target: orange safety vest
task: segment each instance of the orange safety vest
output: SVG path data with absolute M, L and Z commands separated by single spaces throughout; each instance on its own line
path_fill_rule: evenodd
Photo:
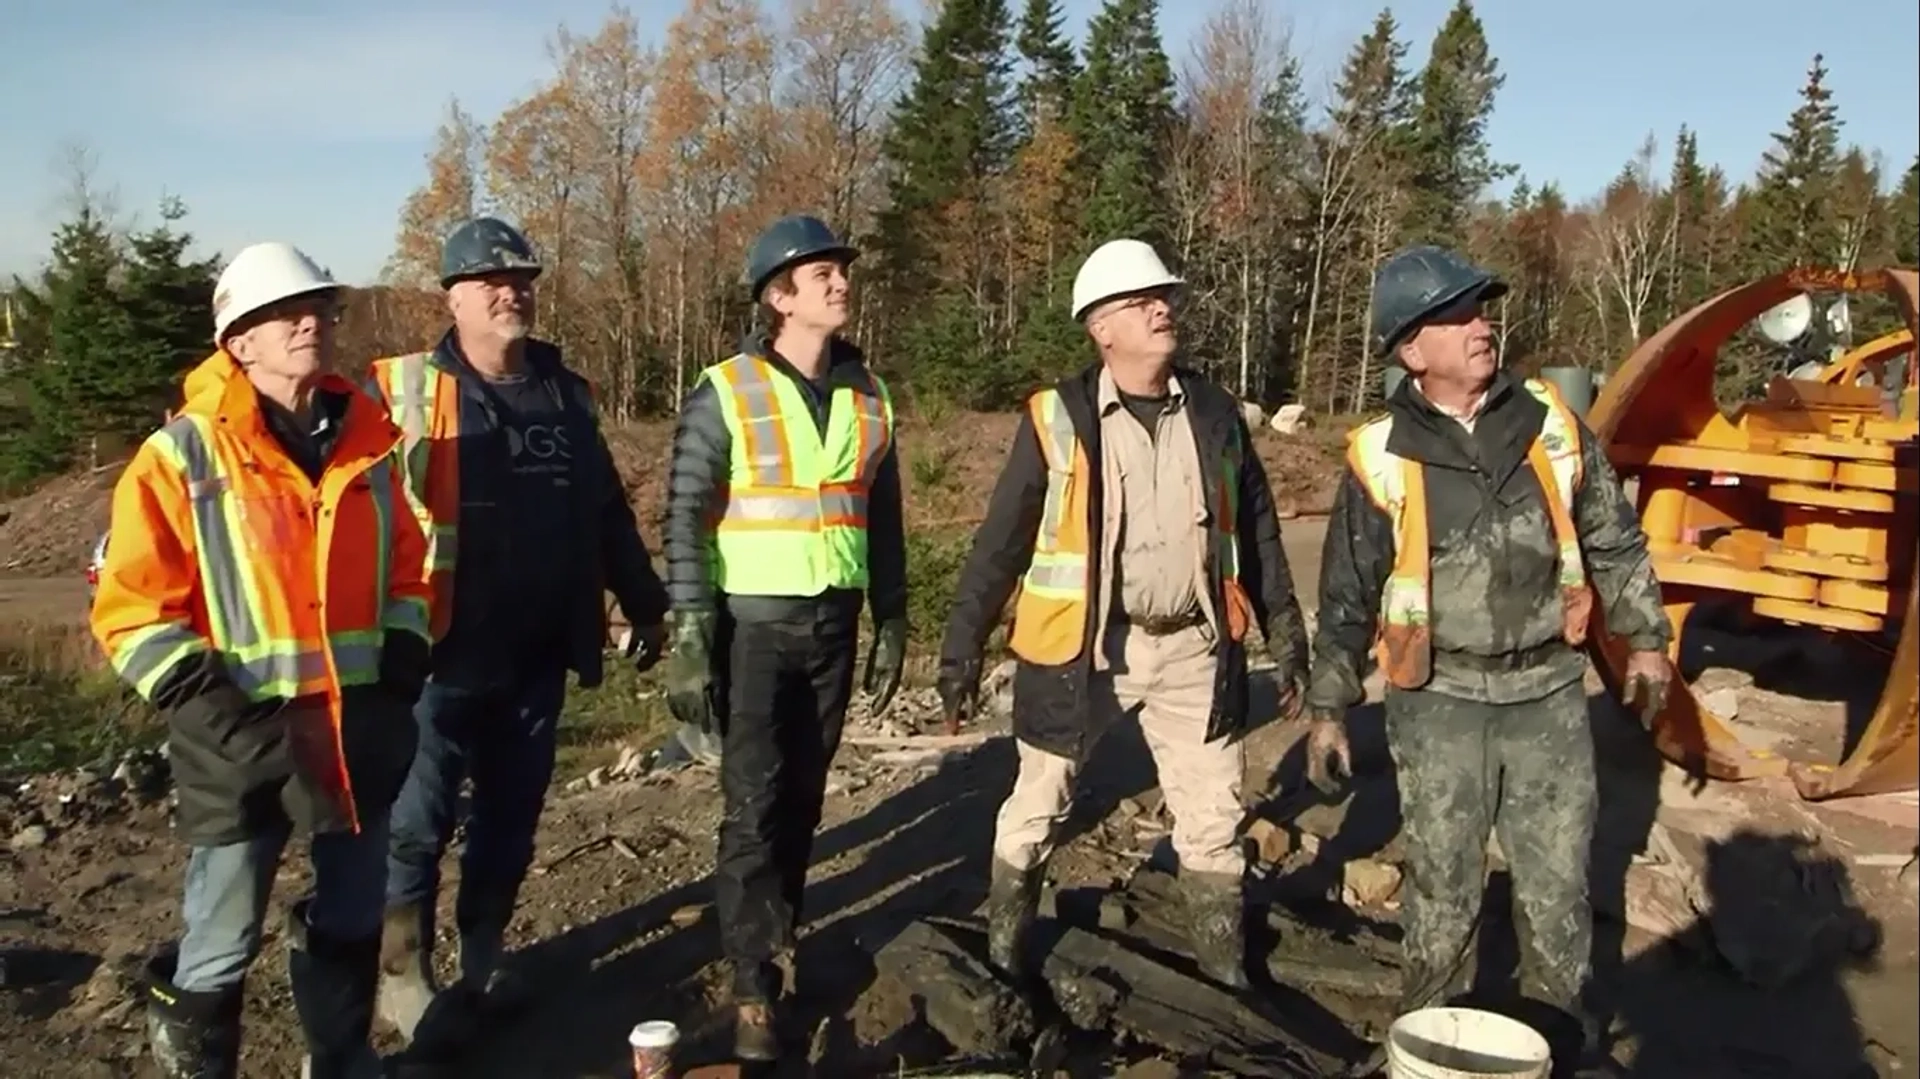
M 1091 542 L 1100 533 L 1092 519 L 1089 498 L 1092 482 L 1091 464 L 1057 388 L 1048 388 L 1030 396 L 1027 409 L 1047 467 L 1047 487 L 1030 563 L 1022 579 L 1008 647 L 1021 659 L 1040 665 L 1061 665 L 1077 659 L 1085 648 L 1091 599 L 1089 573 Z M 1234 641 L 1244 640 L 1252 619 L 1252 606 L 1239 579 L 1238 500 L 1239 471 L 1233 453 L 1219 461 L 1217 512 L 1214 516 L 1213 553 L 1223 579 L 1227 635 Z
M 445 637 L 452 615 L 460 499 L 458 448 L 459 403 L 457 378 L 430 362 L 433 354 L 424 352 L 375 360 L 371 367 L 371 390 L 388 405 L 402 434 L 397 454 L 401 464 L 405 497 L 425 537 L 424 570 L 432 595 L 430 628 L 434 641 Z
M 1347 463 L 1371 498 L 1391 519 L 1395 541 L 1395 560 L 1383 590 L 1375 647 L 1376 658 L 1388 683 L 1400 689 L 1416 689 L 1429 682 L 1432 672 L 1430 541 L 1423 464 L 1387 451 L 1393 421 L 1390 413 L 1362 425 L 1349 435 Z M 1547 406 L 1547 416 L 1528 451 L 1528 461 L 1544 494 L 1558 550 L 1565 639 L 1575 647 L 1584 643 L 1594 601 L 1573 516 L 1574 499 L 1584 477 L 1577 419 L 1547 382 L 1530 379 L 1523 382 L 1524 390 Z
M 336 798 L 357 832 L 359 825 L 339 738 L 342 689 L 378 683 L 382 641 L 389 630 L 427 636 L 427 591 L 420 577 L 422 538 L 400 502 L 389 456 L 399 436 L 377 404 L 338 376 L 327 376 L 321 387 L 352 394 L 335 450 L 317 487 L 271 443 L 253 388 L 222 350 L 206 360 L 188 381 L 193 393 L 175 417 L 146 440 L 116 484 L 112 510 L 112 536 L 91 615 L 91 629 L 119 675 L 149 701 L 156 685 L 185 658 L 210 651 L 218 655 L 235 685 L 254 701 L 324 695 L 332 723 L 334 774 L 310 777 Z

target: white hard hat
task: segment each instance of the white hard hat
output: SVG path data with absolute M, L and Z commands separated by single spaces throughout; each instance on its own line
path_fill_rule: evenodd
M 213 298 L 214 344 L 220 346 L 227 330 L 239 318 L 284 299 L 312 293 L 337 290 L 341 287 L 308 256 L 292 245 L 280 242 L 262 242 L 243 248 L 220 274 Z
M 1107 242 L 1091 253 L 1077 272 L 1072 291 L 1072 317 L 1078 321 L 1093 306 L 1112 297 L 1153 289 L 1185 284 L 1182 278 L 1171 274 L 1150 244 L 1134 239 L 1120 239 Z

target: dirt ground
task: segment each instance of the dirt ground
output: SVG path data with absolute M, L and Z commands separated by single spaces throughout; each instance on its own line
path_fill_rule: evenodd
M 1887 1076 L 1920 1068 L 1920 932 L 1913 861 L 1920 811 L 1912 794 L 1805 804 L 1778 783 L 1694 786 L 1655 757 L 1637 724 L 1597 693 L 1592 710 L 1604 813 L 1592 856 L 1600 964 L 1619 993 L 1619 1054 L 1639 1076 Z M 644 746 L 623 762 L 555 789 L 512 936 L 516 979 L 525 989 L 471 1047 L 461 1076 L 627 1076 L 625 1033 L 637 1020 L 672 1018 L 686 1033 L 691 1064 L 723 1060 L 726 1020 L 709 893 L 720 794 L 711 770 L 653 768 Z M 1013 775 L 1004 714 L 987 719 L 980 744 L 944 752 L 897 741 L 932 723 L 931 693 L 909 689 L 886 722 L 854 716 L 815 850 L 795 1005 L 810 1063 L 779 1074 L 894 1076 L 955 1061 L 915 1022 L 917 994 L 873 959 L 914 918 L 971 915 L 983 896 L 993 814 Z M 184 850 L 168 836 L 166 795 L 143 758 L 111 773 L 47 775 L 0 795 L 0 1077 L 149 1077 L 129 976 L 147 951 L 176 932 Z M 1394 932 L 1398 807 L 1376 707 L 1354 714 L 1358 775 L 1338 802 L 1303 793 L 1293 727 L 1269 722 L 1249 736 L 1249 778 L 1258 816 L 1290 837 L 1271 858 L 1261 837 L 1256 895 L 1319 912 L 1317 924 L 1265 944 L 1311 967 L 1344 947 L 1355 919 Z M 1055 888 L 1116 886 L 1165 855 L 1166 818 L 1138 735 L 1112 737 L 1086 771 L 1066 843 L 1051 869 Z M 1379 995 L 1330 991 L 1300 981 L 1262 995 L 1294 1037 L 1324 1058 L 1356 1059 L 1390 1017 Z M 1733 696 L 1742 729 L 1776 744 L 1830 745 L 1844 705 L 1785 693 L 1722 658 L 1704 677 Z M 300 1051 L 276 920 L 249 983 L 245 1075 L 296 1075 Z M 0 581 L 0 617 L 77 617 L 85 588 L 73 577 Z M 920 486 L 955 493 L 917 505 L 920 523 L 964 517 L 964 493 L 999 466 L 996 453 L 953 454 Z M 1076 1057 L 1075 1076 L 1192 1076 L 1145 1046 L 1109 1041 Z M 1514 962 L 1503 871 L 1495 873 L 1478 965 L 1484 982 L 1511 975 Z M 1284 523 L 1295 575 L 1311 610 L 1324 522 L 1309 518 Z M 280 874 L 275 913 L 311 883 L 303 858 L 289 857 Z M 32 565 L 64 573 L 85 542 L 48 543 Z M 1784 882 L 1735 871 L 1742 851 L 1751 865 L 1796 859 Z M 441 925 L 449 925 L 458 851 L 448 853 Z M 658 442 L 621 451 L 637 463 L 665 450 Z

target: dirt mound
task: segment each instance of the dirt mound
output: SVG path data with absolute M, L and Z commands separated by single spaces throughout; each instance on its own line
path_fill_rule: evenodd
M 1345 450 L 1344 429 L 1326 429 L 1285 436 L 1266 429 L 1255 434 L 1256 449 L 1266 470 L 1277 508 L 1282 515 L 1317 515 L 1329 513 L 1340 478 Z
M 98 535 L 108 527 L 112 489 L 123 467 L 116 464 L 98 471 L 71 474 L 54 479 L 26 495 L 0 505 L 0 573 L 35 576 L 53 576 L 79 573 L 85 566 Z

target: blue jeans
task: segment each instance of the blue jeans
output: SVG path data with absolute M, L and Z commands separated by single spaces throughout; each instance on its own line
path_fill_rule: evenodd
M 560 667 L 505 686 L 470 689 L 429 682 L 414 710 L 420 738 L 411 770 L 393 808 L 386 902 L 388 909 L 415 903 L 431 912 L 439 886 L 439 861 L 455 827 L 457 799 L 463 778 L 472 777 L 473 789 L 456 914 L 460 929 L 502 928 L 510 918 L 517 893 L 533 858 L 535 835 L 554 767 L 557 725 L 566 693 L 566 671 Z
M 210 993 L 239 983 L 259 953 L 268 902 L 291 828 L 283 827 L 245 842 L 192 849 L 185 876 L 182 935 L 173 983 L 180 990 Z M 362 832 L 318 832 L 309 842 L 315 880 L 307 921 L 313 931 L 339 941 L 363 941 L 380 934 L 387 865 L 388 830 L 386 820 L 362 821 Z

